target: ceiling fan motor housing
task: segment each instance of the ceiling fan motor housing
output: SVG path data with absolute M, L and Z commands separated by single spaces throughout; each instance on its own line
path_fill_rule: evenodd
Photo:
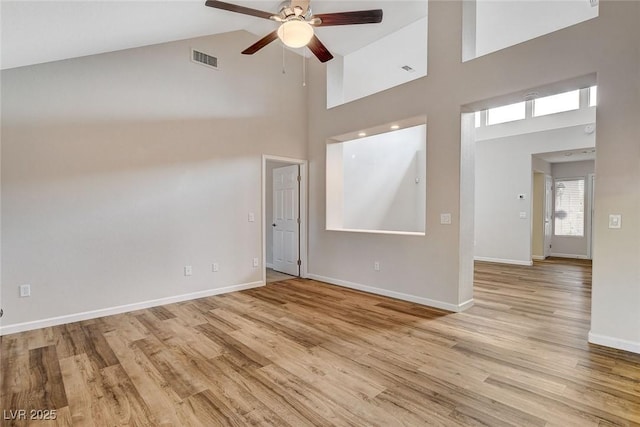
M 277 16 L 277 21 L 286 21 L 292 19 L 307 20 L 311 18 L 312 14 L 311 8 L 308 0 L 291 0 L 289 1 L 283 1 L 279 6 L 279 12 Z

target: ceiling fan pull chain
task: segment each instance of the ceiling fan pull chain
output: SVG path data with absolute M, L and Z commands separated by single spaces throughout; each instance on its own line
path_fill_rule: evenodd
M 303 79 L 302 86 L 305 87 L 306 87 L 306 48 L 304 47 L 303 46 L 302 59 Z
M 285 61 L 285 47 L 283 43 L 282 50 L 282 74 L 286 74 Z

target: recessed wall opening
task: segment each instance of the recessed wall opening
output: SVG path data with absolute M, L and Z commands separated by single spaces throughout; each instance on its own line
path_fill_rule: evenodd
M 597 17 L 599 12 L 598 2 L 585 0 L 537 0 L 533 1 L 493 0 L 471 0 L 463 2 L 463 47 L 462 58 L 464 62 L 566 28 Z
M 424 235 L 426 219 L 426 124 L 423 119 L 413 119 L 358 131 L 333 138 L 327 142 L 327 190 L 326 194 L 327 206 L 326 230 L 375 233 Z
M 360 43 L 361 37 L 345 32 L 344 37 L 352 40 L 343 51 L 333 51 L 334 59 L 327 63 L 327 108 L 335 107 L 408 82 L 427 75 L 427 20 L 428 1 L 421 1 L 392 1 L 380 2 L 384 12 L 383 23 L 376 27 L 358 28 L 358 32 L 376 31 L 374 41 L 367 44 Z M 340 28 L 333 28 L 333 32 L 348 31 Z

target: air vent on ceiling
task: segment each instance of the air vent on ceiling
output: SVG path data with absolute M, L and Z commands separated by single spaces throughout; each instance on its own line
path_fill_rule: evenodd
M 598 0 L 589 0 L 591 6 L 594 7 L 598 6 L 599 2 Z
M 403 65 L 405 66 L 400 67 L 404 70 L 408 72 L 413 72 L 415 71 L 412 67 L 408 65 Z
M 206 66 L 213 69 L 218 69 L 218 58 L 199 51 L 192 48 L 191 53 L 191 61 Z

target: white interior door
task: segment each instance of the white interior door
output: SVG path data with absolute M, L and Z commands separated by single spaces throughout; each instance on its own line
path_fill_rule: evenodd
M 544 207 L 544 256 L 547 257 L 551 255 L 552 230 L 553 222 L 552 224 L 553 212 L 553 181 L 551 176 L 545 174 L 545 184 Z
M 273 174 L 273 217 L 274 221 L 272 225 L 273 235 L 273 262 L 274 270 L 299 277 L 299 236 L 300 232 L 299 215 L 299 165 L 293 165 L 274 169 Z

